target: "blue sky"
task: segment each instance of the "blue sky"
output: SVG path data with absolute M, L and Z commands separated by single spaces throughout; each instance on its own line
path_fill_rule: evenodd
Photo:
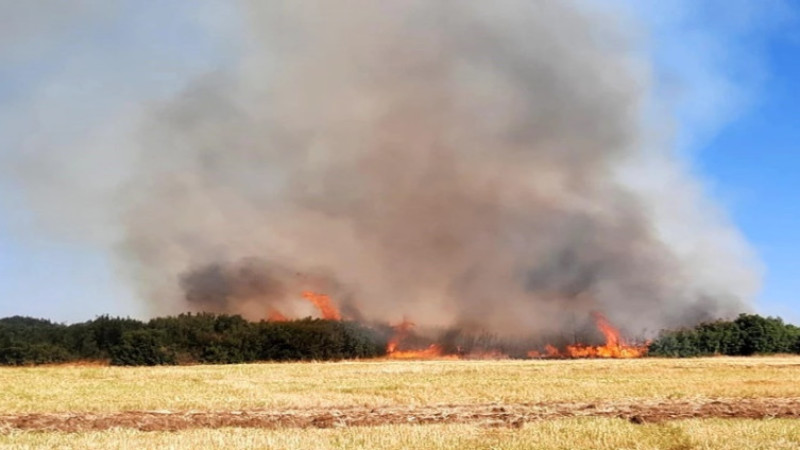
M 756 303 L 757 311 L 800 323 L 800 281 L 793 261 L 800 250 L 800 207 L 796 201 L 800 188 L 800 36 L 793 31 L 799 6 L 795 2 L 677 1 L 635 2 L 627 7 L 649 36 L 647 46 L 656 79 L 666 87 L 655 95 L 677 95 L 674 104 L 678 151 L 685 153 L 712 196 L 722 204 L 755 249 L 764 267 L 764 288 Z M 77 0 L 69 14 L 57 9 L 53 0 L 38 2 L 19 2 L 0 5 L 0 77 L 0 159 L 19 151 L 65 152 L 91 142 L 85 151 L 107 159 L 108 172 L 123 171 L 126 159 L 108 150 L 114 144 L 102 130 L 120 130 L 146 105 L 175 93 L 188 81 L 236 58 L 237 16 L 225 2 L 133 1 L 108 2 Z M 84 222 L 74 218 L 92 214 L 93 208 L 53 212 L 63 216 L 44 229 L 27 205 L 36 192 L 23 192 L 9 171 L 0 167 L 0 317 L 18 314 L 52 318 L 59 321 L 80 321 L 102 314 L 144 316 L 125 278 L 116 272 L 109 243 L 116 237 L 81 224 L 104 221 L 101 216 Z M 38 169 L 55 178 L 62 176 L 80 180 L 88 193 L 113 183 L 113 177 L 86 177 L 85 166 L 66 163 Z
M 766 267 L 763 292 L 759 304 L 759 310 L 800 322 L 800 278 L 797 263 L 800 246 L 800 176 L 800 56 L 800 43 L 795 36 L 786 36 L 772 42 L 763 49 L 770 73 L 752 105 L 739 117 L 729 123 L 698 152 L 697 170 L 712 180 L 716 195 L 724 200 L 736 222 L 757 250 Z

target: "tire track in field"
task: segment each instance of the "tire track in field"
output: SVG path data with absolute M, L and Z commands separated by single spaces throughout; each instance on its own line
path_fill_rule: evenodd
M 441 424 L 454 423 L 496 426 L 521 427 L 525 422 L 570 417 L 614 417 L 627 419 L 634 423 L 645 423 L 694 418 L 800 418 L 800 398 L 759 398 L 755 399 L 715 399 L 654 401 L 638 403 L 551 403 L 446 405 L 359 407 L 269 410 L 217 411 L 132 411 L 105 413 L 37 413 L 10 415 L 0 415 L 0 431 L 23 430 L 76 432 L 117 428 L 128 428 L 146 431 L 172 431 L 197 428 L 245 427 L 250 428 L 323 428 L 404 424 Z

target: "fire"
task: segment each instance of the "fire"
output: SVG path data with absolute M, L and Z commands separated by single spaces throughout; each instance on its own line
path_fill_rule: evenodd
M 394 359 L 428 359 L 439 358 L 443 356 L 442 347 L 436 344 L 432 344 L 428 347 L 424 349 L 406 350 L 399 350 L 398 347 L 408 336 L 410 331 L 416 324 L 406 319 L 399 324 L 392 327 L 396 331 L 387 344 L 386 352 L 388 357 Z
M 409 330 L 416 325 L 412 322 L 404 319 L 401 323 L 393 327 L 395 333 L 390 339 L 387 345 L 386 353 L 391 355 L 397 352 L 397 348 L 401 341 L 402 341 L 407 337 Z
M 561 356 L 561 352 L 554 346 L 549 344 L 545 345 L 545 349 L 544 353 L 536 350 L 532 350 L 527 352 L 527 356 L 530 358 L 555 358 Z
M 594 312 L 592 316 L 598 329 L 603 335 L 605 339 L 605 345 L 595 346 L 579 343 L 566 346 L 563 350 L 549 344 L 544 346 L 543 350 L 532 350 L 526 353 L 529 358 L 638 358 L 646 355 L 648 344 L 634 345 L 629 344 L 623 339 L 619 330 L 610 323 L 606 317 L 598 312 Z M 388 342 L 386 348 L 387 356 L 392 359 L 507 359 L 508 355 L 497 349 L 479 350 L 466 353 L 459 349 L 452 353 L 445 352 L 442 346 L 438 344 L 432 344 L 425 348 L 417 349 L 401 349 L 402 344 L 409 336 L 415 324 L 405 318 L 400 324 L 393 326 L 395 332 Z
M 432 344 L 428 347 L 420 350 L 393 350 L 391 351 L 387 348 L 388 357 L 394 359 L 458 359 L 458 355 L 445 355 L 441 347 L 436 344 Z
M 606 347 L 616 347 L 625 346 L 621 339 L 619 330 L 612 325 L 610 323 L 606 317 L 600 313 L 595 311 L 592 315 L 598 328 L 606 338 Z
M 311 291 L 302 291 L 302 297 L 311 302 L 319 311 L 323 319 L 330 320 L 341 320 L 341 315 L 337 308 L 333 304 L 329 296 Z
M 390 338 L 386 348 L 387 357 L 394 359 L 451 359 L 455 360 L 460 359 L 507 359 L 508 355 L 498 350 L 476 351 L 465 354 L 460 348 L 454 353 L 446 353 L 441 345 L 437 344 L 432 344 L 425 348 L 419 349 L 399 349 L 399 346 L 409 337 L 410 331 L 416 324 L 406 319 L 400 323 L 392 327 L 395 331 L 394 335 Z
M 266 320 L 273 322 L 284 322 L 289 320 L 288 318 L 275 308 L 269 308 L 268 311 L 268 319 Z
M 337 321 L 342 319 L 341 315 L 329 296 L 311 291 L 303 291 L 301 294 L 303 298 L 307 300 L 313 304 L 319 312 L 323 319 L 328 320 L 335 320 Z M 270 306 L 267 311 L 267 320 L 273 322 L 283 322 L 292 320 L 276 309 Z
M 545 353 L 534 350 L 528 351 L 528 357 L 535 358 L 547 357 L 552 358 L 637 358 L 646 355 L 648 348 L 648 344 L 636 345 L 631 345 L 625 342 L 618 329 L 611 324 L 605 316 L 598 312 L 594 312 L 592 315 L 598 328 L 605 338 L 605 345 L 599 346 L 592 346 L 580 343 L 569 345 L 562 351 L 548 344 L 545 348 Z
M 605 338 L 605 345 L 595 346 L 579 343 L 568 345 L 561 349 L 549 344 L 541 350 L 531 350 L 526 353 L 529 358 L 637 358 L 647 355 L 648 343 L 633 346 L 623 339 L 619 330 L 611 324 L 605 316 L 595 311 L 592 316 L 598 329 Z M 407 341 L 415 324 L 409 320 L 404 318 L 402 322 L 393 326 L 394 333 L 387 342 L 386 351 L 387 357 L 393 359 L 506 359 L 510 356 L 497 348 L 465 350 L 459 347 L 455 350 L 446 352 L 441 344 L 433 343 L 424 348 L 403 348 L 403 342 Z M 319 311 L 324 320 L 341 320 L 341 315 L 329 296 L 307 290 L 302 292 L 302 297 L 312 303 Z M 291 320 L 276 309 L 268 308 L 268 321 L 281 322 Z

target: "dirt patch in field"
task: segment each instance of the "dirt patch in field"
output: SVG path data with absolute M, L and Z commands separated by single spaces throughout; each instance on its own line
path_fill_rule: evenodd
M 190 411 L 177 412 L 167 411 L 133 411 L 113 413 L 41 413 L 18 415 L 0 415 L 0 431 L 21 430 L 60 431 L 72 432 L 118 428 L 129 428 L 147 431 L 160 431 L 199 428 L 241 427 L 256 428 L 321 428 L 399 424 L 467 423 L 485 426 L 521 427 L 525 422 L 568 417 L 614 417 L 627 419 L 634 423 L 648 423 L 691 418 L 800 418 L 800 398 L 786 399 L 714 399 L 635 403 L 552 403 L 518 404 L 439 405 L 431 406 L 355 407 L 332 409 L 257 410 L 216 412 Z

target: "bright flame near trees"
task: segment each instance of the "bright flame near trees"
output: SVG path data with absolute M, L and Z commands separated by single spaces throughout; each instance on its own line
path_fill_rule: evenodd
M 605 337 L 605 344 L 601 346 L 592 346 L 580 343 L 569 345 L 562 351 L 557 348 L 550 345 L 545 346 L 544 353 L 537 350 L 532 350 L 528 352 L 528 356 L 532 358 L 636 358 L 647 355 L 648 343 L 637 345 L 630 345 L 626 343 L 618 329 L 612 325 L 604 315 L 598 312 L 593 312 L 592 315 L 595 321 L 596 326 Z
M 567 345 L 562 349 L 550 344 L 545 345 L 541 350 L 531 350 L 526 353 L 529 358 L 638 358 L 646 355 L 649 343 L 629 344 L 621 335 L 620 331 L 600 312 L 593 312 L 592 316 L 597 328 L 604 336 L 605 344 L 595 346 L 582 343 Z M 388 340 L 386 348 L 387 357 L 393 359 L 504 359 L 510 357 L 499 349 L 489 349 L 465 352 L 459 348 L 448 353 L 440 343 L 433 343 L 421 348 L 407 348 L 409 338 L 415 325 L 411 320 L 404 319 L 398 324 L 393 326 L 394 333 Z M 323 319 L 338 321 L 343 319 L 340 312 L 329 296 L 308 290 L 301 293 L 302 297 L 312 303 L 318 310 Z M 268 321 L 279 322 L 290 320 L 274 307 L 267 311 Z
M 402 341 L 406 339 L 408 332 L 416 325 L 413 323 L 406 319 L 404 319 L 401 323 L 393 327 L 395 331 L 394 335 L 390 339 L 387 345 L 386 353 L 391 357 L 393 354 L 398 353 L 398 346 Z
M 545 345 L 543 351 L 532 350 L 527 353 L 528 358 L 638 358 L 646 355 L 648 343 L 637 345 L 630 345 L 622 338 L 619 330 L 611 324 L 605 316 L 595 311 L 592 315 L 598 329 L 605 337 L 605 344 L 601 346 L 593 346 L 581 343 L 568 345 L 562 350 L 550 344 Z M 440 344 L 433 344 L 421 349 L 401 349 L 402 342 L 407 338 L 414 324 L 406 319 L 394 327 L 395 333 L 389 340 L 386 351 L 390 359 L 505 359 L 509 356 L 497 349 L 474 352 L 464 353 L 459 350 L 454 353 L 446 353 Z
M 267 320 L 273 322 L 284 322 L 289 320 L 286 316 L 276 309 L 272 308 L 269 308 L 267 315 Z
M 337 308 L 333 304 L 329 296 L 311 291 L 302 291 L 302 297 L 311 302 L 319 311 L 323 319 L 330 320 L 341 320 L 341 315 Z

